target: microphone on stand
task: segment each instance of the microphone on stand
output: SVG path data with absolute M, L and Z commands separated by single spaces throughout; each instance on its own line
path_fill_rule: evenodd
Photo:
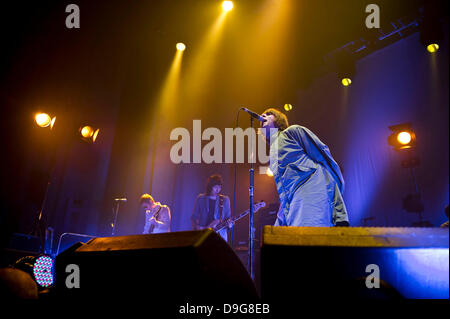
M 115 234 L 117 219 L 118 214 L 119 210 L 120 202 L 127 202 L 127 198 L 114 198 L 114 202 L 118 203 L 114 206 L 116 206 L 116 209 L 113 208 L 114 216 L 114 222 L 111 224 L 112 228 L 112 234 L 110 235 L 114 236 Z
M 260 115 L 259 114 L 252 111 L 244 107 L 241 109 L 243 110 L 249 114 L 254 118 L 260 121 L 261 122 L 265 122 L 266 120 Z
M 253 161 L 250 161 L 249 180 L 249 234 L 248 247 L 249 245 L 248 252 L 248 271 L 252 280 L 254 279 L 253 264 L 253 255 L 254 233 L 253 221 L 254 215 L 253 201 L 254 197 L 254 176 Z M 242 107 L 241 109 L 251 115 L 252 119 L 254 118 L 263 123 L 266 121 L 263 117 L 255 112 L 249 110 L 249 109 Z M 251 120 L 251 128 L 253 128 L 253 120 Z

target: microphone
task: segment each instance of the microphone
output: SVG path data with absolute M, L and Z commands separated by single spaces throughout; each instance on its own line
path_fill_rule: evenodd
M 254 118 L 262 122 L 265 122 L 266 121 L 263 117 L 256 113 L 244 107 L 241 109 L 243 110 L 249 114 Z
M 127 202 L 127 198 L 115 198 L 114 201 L 118 201 Z

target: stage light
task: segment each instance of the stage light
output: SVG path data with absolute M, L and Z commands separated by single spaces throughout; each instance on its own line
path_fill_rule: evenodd
M 53 266 L 53 261 L 51 257 L 44 255 L 39 257 L 35 260 L 35 262 L 33 268 L 33 273 L 36 281 L 39 286 L 44 287 L 48 287 L 52 285 L 53 283 L 53 276 L 52 272 Z
M 90 126 L 85 126 L 81 128 L 81 133 L 82 137 L 86 138 L 90 138 L 93 135 L 94 131 L 92 127 Z
M 40 288 L 47 288 L 53 285 L 54 280 L 53 269 L 54 264 L 53 260 L 50 256 L 44 255 L 38 256 L 29 256 L 23 257 L 16 261 L 13 267 L 19 269 L 28 273 L 36 282 Z
M 51 121 L 51 117 L 48 114 L 44 113 L 40 113 L 36 115 L 35 118 L 36 123 L 41 127 L 45 127 L 49 126 Z
M 442 14 L 445 10 L 443 3 L 439 3 L 436 1 L 425 1 L 423 9 L 423 16 L 421 20 L 419 25 L 420 35 L 420 41 L 422 45 L 426 48 L 429 53 L 436 53 L 439 48 L 439 44 L 442 44 L 444 37 L 444 31 L 443 26 L 441 20 Z
M 388 143 L 396 149 L 399 150 L 410 149 L 415 147 L 416 143 L 416 139 L 415 134 L 411 128 L 410 123 L 400 124 L 401 125 L 390 126 L 389 129 L 393 132 L 388 138 Z
M 399 132 L 397 136 L 397 140 L 400 144 L 405 145 L 409 144 L 411 142 L 412 138 L 411 134 L 408 132 Z
M 293 106 L 290 104 L 285 104 L 284 106 L 284 110 L 287 111 L 288 111 L 292 110 Z
M 273 176 L 273 173 L 269 167 L 267 167 L 266 174 L 268 176 Z
M 355 65 L 355 56 L 348 52 L 344 50 L 338 52 L 335 57 L 336 61 L 337 75 L 340 80 L 342 85 L 346 87 L 350 86 L 354 77 L 356 72 Z
M 223 10 L 227 12 L 232 10 L 234 6 L 232 1 L 223 1 L 222 6 Z
M 186 48 L 185 44 L 180 42 L 181 43 L 178 43 L 177 42 L 176 47 L 178 51 L 184 51 Z
M 48 127 L 53 128 L 56 118 L 56 117 L 51 118 L 47 113 L 39 113 L 35 115 L 35 121 L 37 125 L 43 128 Z
M 93 143 L 95 142 L 97 138 L 99 133 L 99 128 L 95 129 L 91 126 L 87 126 L 89 125 L 79 128 L 81 129 L 79 130 L 83 140 Z
M 430 43 L 427 47 L 427 51 L 431 53 L 434 53 L 438 51 L 439 47 L 439 45 L 435 43 L 431 44 Z
M 352 82 L 350 78 L 343 78 L 341 82 L 344 87 L 345 85 L 345 87 L 349 86 Z

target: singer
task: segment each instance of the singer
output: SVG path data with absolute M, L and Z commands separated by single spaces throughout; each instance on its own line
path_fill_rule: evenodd
M 170 232 L 171 215 L 169 207 L 158 202 L 155 202 L 152 196 L 148 194 L 143 194 L 140 199 L 140 206 L 145 212 L 145 223 L 144 227 L 143 234 L 159 233 Z
M 289 125 L 286 115 L 275 109 L 269 108 L 262 115 L 265 121 L 261 123 L 262 131 L 266 140 L 270 145 L 270 168 L 273 173 L 280 200 L 280 205 L 275 226 L 314 226 L 318 227 L 339 226 L 349 226 L 348 214 L 343 199 L 344 181 L 340 168 L 333 158 L 327 146 L 315 135 L 308 129 L 299 125 Z

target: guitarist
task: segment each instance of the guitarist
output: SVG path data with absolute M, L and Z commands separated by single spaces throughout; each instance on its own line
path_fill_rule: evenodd
M 220 194 L 223 183 L 222 177 L 219 175 L 213 175 L 208 178 L 206 185 L 206 193 L 198 195 L 196 199 L 192 216 L 191 215 L 192 226 L 194 230 L 198 230 L 208 228 L 213 228 L 222 221 L 231 217 L 230 200 L 228 196 Z M 228 231 L 233 225 L 232 221 L 229 221 L 227 227 L 219 231 L 219 235 L 227 242 L 227 235 Z
M 159 233 L 170 232 L 171 215 L 169 207 L 158 202 L 155 202 L 152 196 L 148 194 L 143 194 L 140 199 L 140 206 L 145 212 L 145 222 L 143 234 Z

